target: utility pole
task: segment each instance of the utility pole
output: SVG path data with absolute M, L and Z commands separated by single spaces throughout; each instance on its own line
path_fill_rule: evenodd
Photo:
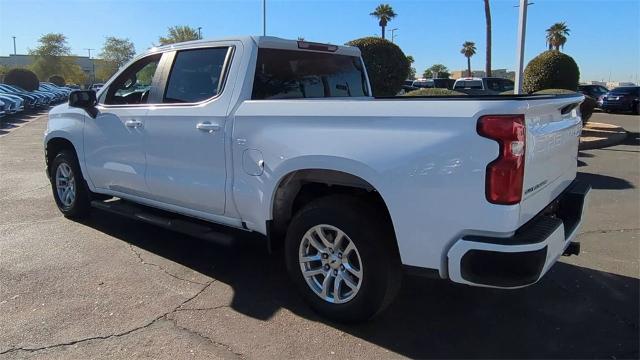
M 262 3 L 263 21 L 263 36 L 266 36 L 266 0 L 263 0 Z
M 522 94 L 524 60 L 525 40 L 526 30 L 527 8 L 530 3 L 526 0 L 520 0 L 519 10 L 519 14 L 517 49 L 516 67 L 515 78 L 515 85 L 514 94 Z
M 202 39 L 201 32 L 202 27 L 198 27 L 197 30 L 198 28 L 198 39 Z
M 391 38 L 393 44 L 396 36 L 395 33 L 395 31 L 400 30 L 397 28 L 395 28 L 390 30 L 391 32 Z
M 17 55 L 16 48 L 16 36 L 12 36 L 13 40 L 13 43 L 14 55 Z
M 90 48 L 86 48 L 84 49 L 88 51 L 88 56 L 92 66 L 91 83 L 95 82 L 95 64 L 93 60 L 91 58 L 91 51 L 96 49 Z

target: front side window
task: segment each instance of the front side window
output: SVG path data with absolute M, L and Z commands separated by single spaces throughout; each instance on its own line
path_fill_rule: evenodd
M 359 97 L 368 96 L 367 84 L 363 66 L 359 57 L 316 52 L 260 48 L 258 54 L 252 96 L 253 100 L 274 99 L 348 97 Z
M 133 64 L 122 73 L 112 82 L 107 91 L 104 100 L 105 104 L 121 105 L 134 104 L 146 104 L 148 99 L 152 81 L 162 54 L 155 54 L 140 60 Z
M 225 62 L 229 48 L 225 47 L 223 48 L 210 48 L 180 51 L 177 54 L 169 76 L 166 90 L 163 101 L 165 103 L 192 103 L 199 102 L 214 97 L 221 91 L 222 79 Z

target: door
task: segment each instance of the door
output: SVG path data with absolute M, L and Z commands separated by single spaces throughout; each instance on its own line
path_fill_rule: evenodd
M 162 104 L 153 107 L 148 112 L 145 125 L 145 144 L 147 164 L 146 181 L 151 199 L 193 210 L 219 215 L 224 214 L 226 195 L 225 127 L 232 89 L 225 90 L 226 78 L 234 48 L 230 46 L 214 47 L 185 50 L 172 53 L 173 58 L 163 62 L 169 71 L 164 70 Z
M 145 117 L 148 111 L 149 99 L 152 92 L 152 85 L 161 56 L 161 54 L 154 54 L 136 62 L 122 72 L 101 94 L 97 108 L 98 112 L 95 118 L 87 117 L 85 122 L 84 135 L 85 163 L 90 180 L 96 188 L 105 189 L 138 196 L 144 196 L 147 191 L 145 180 L 145 173 L 146 165 L 144 144 L 145 126 Z

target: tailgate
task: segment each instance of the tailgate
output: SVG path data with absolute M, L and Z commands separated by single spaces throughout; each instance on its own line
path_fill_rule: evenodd
M 526 135 L 526 153 L 523 192 L 520 214 L 520 225 L 524 224 L 545 208 L 552 201 L 575 179 L 577 168 L 577 157 L 579 141 L 582 126 L 579 108 L 579 104 L 584 100 L 583 96 L 552 98 L 528 101 L 528 108 L 525 113 Z

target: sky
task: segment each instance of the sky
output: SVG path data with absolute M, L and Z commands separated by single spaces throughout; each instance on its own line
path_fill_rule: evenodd
M 57 32 L 66 35 L 73 54 L 86 55 L 89 47 L 93 55 L 99 52 L 107 36 L 123 37 L 133 41 L 138 52 L 143 52 L 157 42 L 159 36 L 166 34 L 167 27 L 177 25 L 201 26 L 203 38 L 262 34 L 262 0 L 238 0 L 232 1 L 196 0 L 0 0 L 0 55 L 5 56 L 14 52 L 12 35 L 16 37 L 17 53 L 22 54 L 36 47 L 38 38 L 44 33 Z M 472 59 L 472 69 L 484 70 L 485 48 L 485 22 L 483 0 L 267 0 L 267 35 L 293 39 L 304 36 L 305 40 L 341 44 L 356 38 L 381 34 L 378 21 L 368 14 L 380 3 L 389 3 L 398 16 L 389 23 L 387 30 L 397 28 L 395 41 L 407 55 L 413 55 L 418 75 L 431 64 L 442 63 L 452 70 L 466 69 L 466 60 L 460 52 L 463 41 L 475 41 L 478 52 Z M 526 38 L 525 62 L 545 50 L 545 29 L 556 22 L 565 21 L 571 31 L 564 52 L 574 57 L 580 68 L 581 80 L 628 81 L 640 82 L 640 0 L 530 0 Z M 492 67 L 514 70 L 516 58 L 518 0 L 491 0 L 493 27 Z

